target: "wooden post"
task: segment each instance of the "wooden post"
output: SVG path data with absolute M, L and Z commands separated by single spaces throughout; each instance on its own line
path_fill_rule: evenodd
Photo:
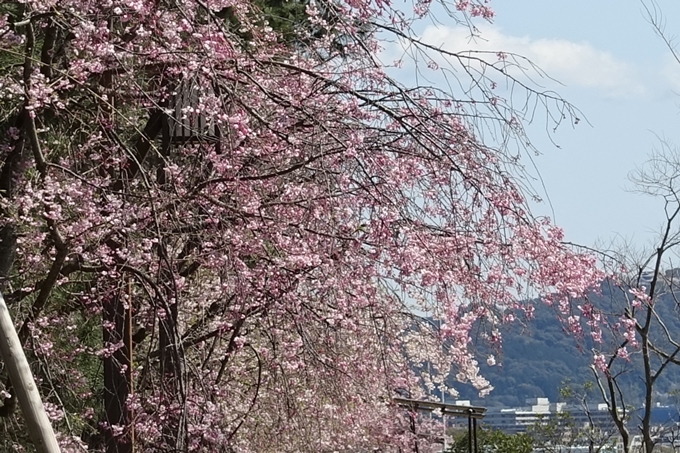
M 0 354 L 7 368 L 12 385 L 27 425 L 30 436 L 38 453 L 61 453 L 50 421 L 46 413 L 37 387 L 13 323 L 7 306 L 0 292 Z
M 473 453 L 473 435 L 472 422 L 472 418 L 470 415 L 468 418 L 468 453 Z

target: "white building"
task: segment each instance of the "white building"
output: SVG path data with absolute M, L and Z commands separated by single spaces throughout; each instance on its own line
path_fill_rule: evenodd
M 500 430 L 509 433 L 525 432 L 531 426 L 541 423 L 546 423 L 561 414 L 569 414 L 576 426 L 588 426 L 591 420 L 594 425 L 601 429 L 609 429 L 614 427 L 610 415 L 605 404 L 601 404 L 589 406 L 587 413 L 581 405 L 569 405 L 565 403 L 551 403 L 548 398 L 533 398 L 526 401 L 527 406 L 511 408 L 489 408 L 482 422 L 483 426 Z

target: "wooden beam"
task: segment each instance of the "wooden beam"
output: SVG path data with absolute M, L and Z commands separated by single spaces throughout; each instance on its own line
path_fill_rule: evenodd
M 61 453 L 50 421 L 45 411 L 38 388 L 36 384 L 8 309 L 3 297 L 0 292 L 0 353 L 7 369 L 14 391 L 28 428 L 29 434 L 38 453 Z
M 398 405 L 402 407 L 410 408 L 417 411 L 431 412 L 435 410 L 441 410 L 442 414 L 459 417 L 467 417 L 476 419 L 480 419 L 484 418 L 487 409 L 483 407 L 469 406 L 451 404 L 439 402 L 426 401 L 403 398 L 393 398 L 393 401 Z

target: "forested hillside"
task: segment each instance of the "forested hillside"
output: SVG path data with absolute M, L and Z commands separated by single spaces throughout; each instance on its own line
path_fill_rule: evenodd
M 580 390 L 586 382 L 593 382 L 593 374 L 590 368 L 593 359 L 591 338 L 584 338 L 580 341 L 575 340 L 555 316 L 551 307 L 536 302 L 534 320 L 508 325 L 503 332 L 503 346 L 501 354 L 496 357 L 497 364 L 490 366 L 486 363 L 480 363 L 481 372 L 489 379 L 494 389 L 488 397 L 480 399 L 474 390 L 467 385 L 461 393 L 461 398 L 475 401 L 481 405 L 490 406 L 494 405 L 517 406 L 523 405 L 526 398 L 547 397 L 552 401 L 561 400 L 560 389 L 568 386 Z M 642 404 L 643 384 L 634 371 L 641 369 L 640 350 L 632 350 L 628 369 L 622 369 L 622 386 L 629 403 L 636 405 Z M 660 402 L 673 402 L 677 391 L 680 387 L 680 366 L 672 365 L 657 381 Z M 680 331 L 680 323 L 673 294 L 667 291 L 657 299 L 656 308 L 670 330 Z M 622 298 L 627 296 L 619 289 L 614 289 L 606 281 L 601 287 L 601 293 L 590 295 L 588 299 L 605 311 L 609 305 L 621 305 Z M 589 401 L 596 402 L 602 401 L 599 392 L 594 386 L 589 393 Z M 484 354 L 490 354 L 494 352 L 484 348 Z

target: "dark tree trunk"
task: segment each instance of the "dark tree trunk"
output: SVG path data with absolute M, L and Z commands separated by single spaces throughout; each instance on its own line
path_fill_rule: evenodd
M 121 343 L 123 346 L 110 355 L 104 358 L 104 396 L 105 420 L 109 425 L 104 433 L 106 448 L 106 453 L 133 453 L 133 429 L 131 425 L 131 416 L 126 404 L 127 399 L 132 391 L 132 378 L 131 373 L 132 355 L 131 308 L 125 304 L 121 293 L 104 307 L 103 318 L 104 322 L 103 337 L 105 347 Z M 112 424 L 124 427 L 123 434 L 117 437 L 111 428 Z

